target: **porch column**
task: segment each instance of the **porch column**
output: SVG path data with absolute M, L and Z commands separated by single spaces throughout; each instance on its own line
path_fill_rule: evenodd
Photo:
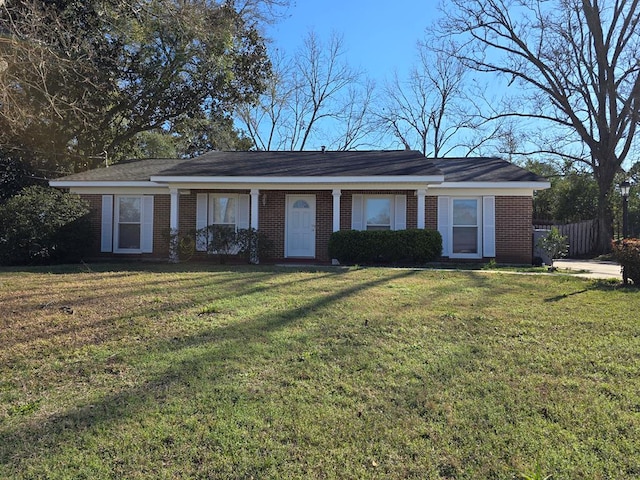
M 170 233 L 169 254 L 169 258 L 172 263 L 178 263 L 179 259 L 178 245 L 179 243 L 178 234 L 179 228 L 179 192 L 177 188 L 170 188 Z
M 259 211 L 259 196 L 260 192 L 259 189 L 251 189 L 250 194 L 250 212 L 251 210 L 250 226 L 252 229 L 257 230 L 259 225 L 259 217 L 258 219 Z
M 333 232 L 336 232 L 340 230 L 340 207 L 341 189 L 333 189 L 332 193 L 333 197 Z
M 417 203 L 417 229 L 425 229 L 425 209 L 426 189 L 416 189 Z

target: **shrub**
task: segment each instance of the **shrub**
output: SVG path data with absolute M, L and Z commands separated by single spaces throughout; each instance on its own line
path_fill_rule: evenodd
M 625 276 L 633 281 L 634 285 L 640 285 L 640 239 L 636 238 L 629 238 L 625 239 L 613 241 L 612 246 L 612 252 L 614 257 L 623 267 Z
M 39 263 L 68 262 L 79 261 L 90 249 L 92 240 L 88 216 L 89 210 L 88 205 L 77 196 L 46 187 L 32 186 L 24 189 L 0 206 L 0 265 L 19 265 Z
M 552 227 L 550 232 L 545 236 L 539 239 L 536 245 L 537 247 L 547 254 L 551 262 L 550 268 L 554 270 L 553 261 L 566 255 L 568 251 L 567 237 L 560 234 L 558 227 Z
M 440 233 L 433 230 L 409 229 L 410 230 L 387 231 L 361 231 L 351 230 L 334 232 L 331 236 L 329 242 L 329 255 L 342 263 L 351 264 L 421 264 L 435 260 L 442 254 L 442 239 Z
M 195 243 L 206 241 L 208 253 L 217 255 L 221 263 L 226 263 L 231 256 L 238 256 L 244 259 L 249 263 L 259 263 L 259 260 L 268 257 L 272 249 L 272 242 L 262 233 L 255 229 L 251 228 L 234 230 L 233 228 L 225 225 L 210 225 L 195 232 Z

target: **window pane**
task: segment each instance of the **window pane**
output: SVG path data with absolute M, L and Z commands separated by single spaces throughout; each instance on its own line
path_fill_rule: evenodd
M 119 197 L 119 222 L 126 222 L 139 223 L 141 218 L 141 199 L 138 197 Z
M 298 200 L 294 203 L 293 208 L 299 209 L 297 208 L 302 208 L 306 209 L 310 208 L 309 204 L 306 201 L 302 200 Z
M 140 224 L 120 224 L 119 228 L 118 249 L 140 249 Z
M 213 202 L 213 224 L 231 224 L 235 225 L 236 221 L 236 216 L 235 212 L 236 208 L 236 199 L 232 197 L 214 197 Z
M 477 227 L 453 227 L 453 253 L 466 254 L 474 254 L 478 252 L 477 239 L 478 231 Z
M 368 198 L 366 201 L 366 225 L 377 225 L 390 226 L 391 222 L 390 216 L 391 208 L 391 200 L 387 198 Z
M 453 225 L 469 225 L 473 226 L 477 225 L 478 211 L 477 205 L 478 201 L 474 199 L 455 199 L 453 202 Z

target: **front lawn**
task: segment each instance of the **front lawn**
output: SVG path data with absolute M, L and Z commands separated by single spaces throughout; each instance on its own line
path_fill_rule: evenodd
M 518 275 L 509 273 L 380 269 L 312 269 L 163 265 L 114 266 L 94 265 L 53 269 L 0 269 L 0 478 L 94 479 L 191 478 L 331 478 L 514 479 L 537 471 L 556 479 L 628 479 L 640 476 L 640 290 L 563 275 Z

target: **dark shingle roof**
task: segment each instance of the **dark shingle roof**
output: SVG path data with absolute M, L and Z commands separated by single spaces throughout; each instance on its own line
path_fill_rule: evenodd
M 440 171 L 419 152 L 415 151 L 363 151 L 341 152 L 330 151 L 324 152 L 313 151 L 293 152 L 278 151 L 272 152 L 251 151 L 247 152 L 222 152 L 214 151 L 175 166 L 162 172 L 162 176 L 213 176 L 292 177 L 383 176 L 428 176 L 441 175 Z
M 99 181 L 103 182 L 116 181 L 149 181 L 150 177 L 157 175 L 164 170 L 184 162 L 184 159 L 146 159 L 142 160 L 128 161 L 112 165 L 107 168 L 98 168 L 55 179 L 55 181 L 86 181 L 90 182 Z
M 505 160 L 497 158 L 454 158 L 450 159 L 433 159 L 432 163 L 444 173 L 446 182 L 546 182 L 546 179 Z
M 56 179 L 55 182 L 117 182 L 148 181 L 152 177 L 343 177 L 374 176 L 444 176 L 446 182 L 546 182 L 544 178 L 499 158 L 473 158 L 427 159 L 419 151 L 385 151 L 321 152 L 317 151 L 295 152 L 263 152 L 259 151 L 241 152 L 210 152 L 193 159 L 150 159 L 129 161 Z

